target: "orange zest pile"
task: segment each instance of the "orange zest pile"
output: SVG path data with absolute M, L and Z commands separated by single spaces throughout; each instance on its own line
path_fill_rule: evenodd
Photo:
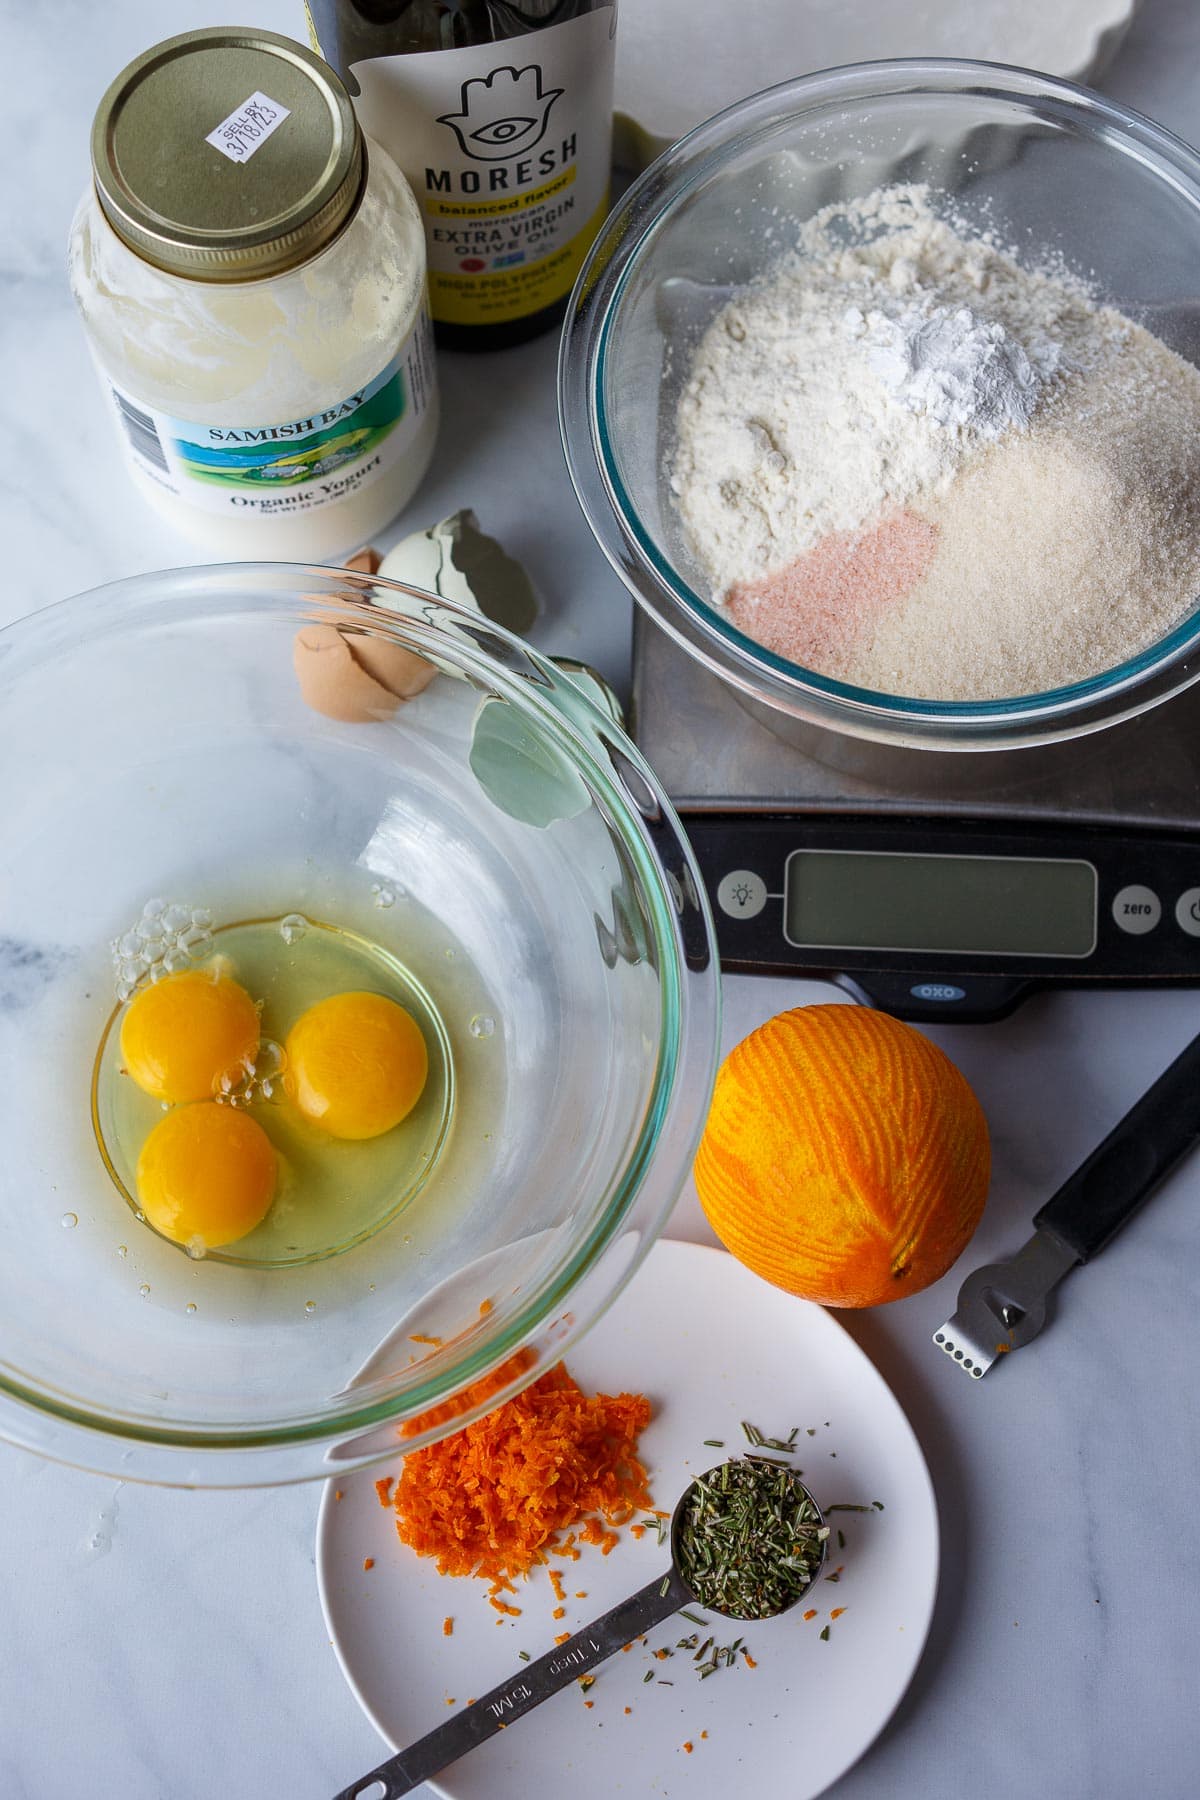
M 489 1375 L 471 1384 L 401 1427 L 400 1434 L 402 1438 L 411 1438 L 447 1425 L 490 1398 L 512 1382 L 520 1378 L 533 1364 L 533 1352 L 526 1348 L 516 1352 Z
M 436 1558 L 440 1574 L 475 1575 L 490 1580 L 496 1593 L 556 1550 L 574 1559 L 573 1540 L 598 1544 L 605 1554 L 618 1541 L 612 1527 L 625 1525 L 636 1510 L 650 1508 L 646 1471 L 636 1455 L 638 1435 L 649 1421 L 651 1407 L 644 1395 L 586 1396 L 560 1363 L 494 1411 L 436 1443 L 408 1453 L 390 1495 L 400 1539 L 419 1554 Z M 560 1535 L 578 1524 L 579 1532 L 564 1540 Z

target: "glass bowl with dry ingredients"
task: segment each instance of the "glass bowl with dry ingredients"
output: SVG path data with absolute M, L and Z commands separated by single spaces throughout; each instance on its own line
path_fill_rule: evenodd
M 1200 675 L 1200 314 L 1193 275 L 1200 257 L 1200 157 L 1160 127 L 1083 89 L 1030 72 L 966 62 L 906 61 L 851 67 L 795 80 L 741 102 L 682 139 L 631 188 L 599 237 L 575 291 L 560 357 L 560 410 L 568 460 L 580 502 L 603 549 L 654 622 L 783 730 L 796 725 L 919 748 L 994 749 L 1074 737 L 1144 711 Z

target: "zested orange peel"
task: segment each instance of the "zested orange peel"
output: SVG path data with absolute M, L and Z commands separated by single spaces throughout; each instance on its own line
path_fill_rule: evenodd
M 833 1004 L 794 1009 L 769 1020 L 734 1048 L 718 1074 L 711 1110 L 695 1164 L 695 1182 L 705 1213 L 721 1241 L 747 1267 L 778 1287 L 825 1305 L 864 1308 L 913 1294 L 940 1278 L 963 1251 L 982 1215 L 990 1174 L 990 1139 L 981 1106 L 965 1078 L 940 1049 L 908 1024 L 860 1006 Z

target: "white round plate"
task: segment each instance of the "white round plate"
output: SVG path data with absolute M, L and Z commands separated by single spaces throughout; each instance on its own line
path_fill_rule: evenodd
M 519 1800 L 568 1788 L 572 1800 L 777 1790 L 794 1800 L 813 1800 L 852 1765 L 882 1729 L 915 1673 L 937 1591 L 937 1509 L 927 1466 L 903 1411 L 874 1367 L 828 1312 L 767 1286 L 722 1251 L 664 1240 L 598 1325 L 571 1352 L 567 1366 L 586 1392 L 646 1392 L 655 1413 L 640 1442 L 656 1506 L 671 1509 L 693 1474 L 747 1448 L 742 1419 L 779 1438 L 798 1426 L 797 1461 L 819 1504 L 883 1502 L 883 1510 L 832 1513 L 829 1570 L 844 1569 L 837 1581 L 822 1580 L 806 1603 L 818 1616 L 805 1621 L 801 1611 L 751 1626 L 713 1620 L 718 1645 L 743 1635 L 756 1667 L 741 1660 L 701 1682 L 691 1654 L 674 1646 L 695 1627 L 678 1617 L 600 1667 L 586 1697 L 574 1684 L 449 1768 L 431 1790 L 454 1800 Z M 394 1749 L 444 1722 L 450 1712 L 521 1669 L 520 1650 L 536 1656 L 668 1568 L 668 1554 L 650 1531 L 638 1542 L 625 1530 L 608 1558 L 587 1547 L 578 1563 L 559 1563 L 568 1597 L 566 1618 L 555 1622 L 549 1579 L 541 1569 L 511 1598 L 523 1611 L 513 1620 L 493 1611 L 481 1580 L 446 1578 L 400 1543 L 368 1472 L 325 1487 L 317 1529 L 316 1568 L 327 1627 L 346 1679 L 376 1729 Z
M 1081 81 L 1096 80 L 1115 51 L 1134 14 L 1137 0 L 940 0 L 922 0 L 920 5 L 898 5 L 895 0 L 792 0 L 740 0 L 736 6 L 708 0 L 707 9 L 695 0 L 621 0 L 616 63 L 617 146 L 625 166 L 642 167 L 677 137 L 744 96 L 794 76 L 855 62 L 902 57 L 955 57 L 1014 64 Z

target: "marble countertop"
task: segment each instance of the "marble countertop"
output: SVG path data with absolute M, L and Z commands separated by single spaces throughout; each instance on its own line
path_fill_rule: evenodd
M 1185 1164 L 1103 1257 L 1068 1280 L 1049 1329 L 983 1384 L 969 1382 L 930 1345 L 967 1265 L 923 1296 L 842 1320 L 889 1380 L 912 1419 L 934 1475 L 943 1526 L 942 1580 L 930 1642 L 911 1689 L 884 1735 L 834 1790 L 840 1800 L 947 1800 L 1035 1792 L 1066 1800 L 1190 1800 L 1200 1753 L 1192 1625 L 1200 1562 L 1192 1516 L 1200 1450 L 1182 1412 L 1196 1358 L 1198 1162 Z M 293 1800 L 319 1800 L 380 1759 L 380 1744 L 343 1683 L 323 1625 L 312 1568 L 317 1489 L 205 1494 L 142 1488 L 57 1467 L 0 1445 L 0 1795 L 5 1800 L 63 1800 L 78 1794 L 150 1800 L 285 1793 Z M 168 22 L 153 0 L 34 7 L 0 0 L 0 41 L 20 79 L 5 94 L 10 173 L 0 203 L 0 539 L 5 549 L 0 624 L 53 599 L 138 571 L 196 559 L 130 492 L 64 284 L 63 241 L 86 166 L 88 121 L 101 88 L 122 63 L 165 32 L 223 20 L 205 0 L 175 0 Z M 995 1132 L 995 1186 L 969 1265 L 1016 1249 L 1038 1206 L 1198 1027 L 1200 1010 L 1193 994 L 1037 997 L 1004 1023 L 935 1032 L 977 1088 Z M 587 659 L 623 688 L 627 679 L 629 604 L 579 517 L 562 467 L 554 415 L 552 339 L 493 358 L 443 358 L 446 421 L 432 474 L 405 523 L 410 529 L 465 504 L 528 566 L 546 602 L 537 637 L 547 649 Z M 1104 86 L 1193 140 L 1200 138 L 1200 11 L 1191 0 L 1146 0 Z M 814 984 L 728 981 L 726 1044 L 781 1007 L 823 995 Z M 243 19 L 296 32 L 300 0 L 245 0 Z M 672 1231 L 700 1241 L 709 1235 L 694 1198 L 683 1198 Z M 687 1773 L 696 1800 L 711 1800 L 699 1765 Z

